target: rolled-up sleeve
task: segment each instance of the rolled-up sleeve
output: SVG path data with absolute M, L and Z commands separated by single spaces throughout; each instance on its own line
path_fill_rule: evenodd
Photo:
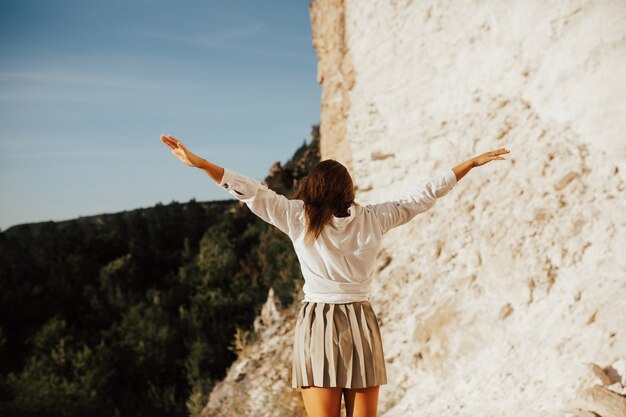
M 424 212 L 433 207 L 437 199 L 443 197 L 453 188 L 457 181 L 456 175 L 452 169 L 448 169 L 439 173 L 421 184 L 413 191 L 407 193 L 400 198 L 381 203 L 369 205 L 379 222 L 383 235 L 393 228 L 405 224 L 418 214 Z
M 300 207 L 296 200 L 290 200 L 286 197 L 275 192 L 258 180 L 230 169 L 224 167 L 224 173 L 222 178 L 218 185 L 227 191 L 236 198 L 246 204 L 252 212 L 262 219 L 290 236 L 294 233 L 294 225 L 297 219 L 297 214 Z

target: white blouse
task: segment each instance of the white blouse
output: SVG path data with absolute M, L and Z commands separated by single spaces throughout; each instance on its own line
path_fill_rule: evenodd
M 427 211 L 457 183 L 456 174 L 450 169 L 441 172 L 419 185 L 413 190 L 396 199 L 376 204 L 359 205 L 355 203 L 349 209 L 349 217 L 333 217 L 312 246 L 308 247 L 304 244 L 306 221 L 304 214 L 304 201 L 297 199 L 290 199 L 273 191 L 260 181 L 224 167 L 224 175 L 218 185 L 243 202 L 259 217 L 288 235 L 292 242 L 299 261 L 305 282 L 303 287 L 304 295 L 302 302 L 346 303 L 370 299 L 371 281 L 383 235 L 393 228 L 405 224 L 418 214 Z

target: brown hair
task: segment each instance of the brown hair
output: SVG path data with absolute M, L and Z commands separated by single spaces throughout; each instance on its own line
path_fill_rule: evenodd
M 354 203 L 355 193 L 352 179 L 346 167 L 334 159 L 327 159 L 317 163 L 306 177 L 298 183 L 292 198 L 304 200 L 305 215 L 307 223 L 305 242 L 309 243 L 320 235 L 325 225 L 331 222 L 333 216 L 341 217 L 348 214 L 348 208 Z

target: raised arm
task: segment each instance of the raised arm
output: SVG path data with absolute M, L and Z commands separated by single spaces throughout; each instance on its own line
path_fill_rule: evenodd
M 199 157 L 188 150 L 181 141 L 171 136 L 161 136 L 162 141 L 170 147 L 174 155 L 187 165 L 201 169 L 214 180 L 217 184 L 236 198 L 244 203 L 259 217 L 288 235 L 293 236 L 296 232 L 295 227 L 297 223 L 296 218 L 300 207 L 297 200 L 289 200 L 284 196 L 275 192 L 256 179 L 230 169 L 219 166 Z
M 299 205 L 297 200 L 290 200 L 284 196 L 275 192 L 266 185 L 256 179 L 228 168 L 223 168 L 223 176 L 217 184 L 236 198 L 246 204 L 253 213 L 268 223 L 273 225 L 286 234 L 294 237 L 299 229 L 298 214 L 302 207 Z M 204 170 L 210 175 L 210 171 Z
M 396 199 L 376 204 L 370 204 L 369 206 L 373 211 L 380 225 L 383 235 L 395 227 L 405 224 L 418 214 L 426 211 L 434 205 L 437 199 L 446 195 L 454 186 L 457 182 L 456 174 L 451 168 L 438 173 L 428 180 L 421 183 L 413 190 Z
M 413 190 L 396 199 L 382 203 L 369 205 L 373 210 L 379 222 L 383 235 L 393 228 L 405 224 L 418 214 L 426 211 L 435 205 L 437 199 L 444 196 L 473 168 L 483 165 L 492 160 L 505 160 L 498 155 L 509 153 L 504 147 L 497 150 L 490 151 L 468 160 L 452 168 L 440 172 L 428 180 L 420 184 Z

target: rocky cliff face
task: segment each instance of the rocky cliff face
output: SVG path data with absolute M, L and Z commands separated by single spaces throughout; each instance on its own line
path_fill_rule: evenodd
M 387 234 L 371 302 L 380 320 L 390 384 L 381 388 L 380 416 L 582 416 L 586 415 L 623 416 L 626 379 L 626 259 L 622 254 L 625 246 L 626 100 L 626 3 L 619 1 L 432 2 L 375 0 L 313 0 L 310 6 L 314 45 L 319 58 L 318 78 L 323 87 L 321 114 L 321 159 L 334 158 L 348 165 L 358 188 L 357 200 L 363 203 L 382 201 L 400 196 L 420 181 L 482 152 L 502 147 L 512 150 L 505 161 L 495 161 L 471 171 L 434 208 Z M 289 395 L 289 361 L 285 359 L 286 374 L 277 378 L 281 368 L 259 364 L 254 374 L 248 374 L 263 393 L 247 401 L 249 415 L 277 415 L 270 408 L 288 406 L 287 416 L 301 413 L 297 398 Z M 283 344 L 276 352 L 291 348 L 290 322 L 285 319 L 283 331 L 258 342 L 260 346 Z

